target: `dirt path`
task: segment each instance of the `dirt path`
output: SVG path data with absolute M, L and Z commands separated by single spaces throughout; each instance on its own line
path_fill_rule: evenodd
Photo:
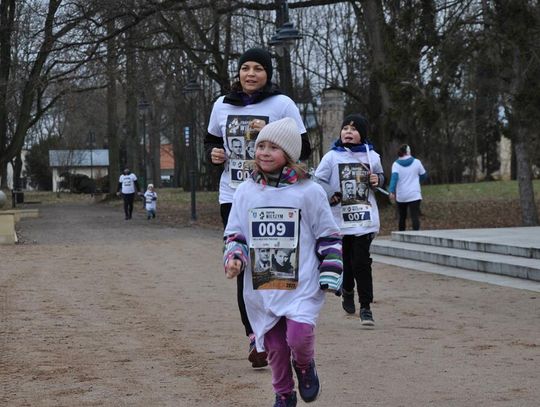
M 252 370 L 246 359 L 247 346 L 236 308 L 234 282 L 225 279 L 221 270 L 221 239 L 219 231 L 197 228 L 172 228 L 146 221 L 141 211 L 130 221 L 124 221 L 121 210 L 103 205 L 72 205 L 40 208 L 42 217 L 20 222 L 22 245 L 0 247 L 0 406 L 145 406 L 271 406 L 273 401 L 269 369 Z M 540 303 L 536 293 L 439 276 L 375 264 L 375 330 L 361 329 L 357 318 L 344 315 L 338 298 L 329 297 L 319 322 L 317 342 L 317 362 L 324 392 L 314 406 L 537 406 L 540 395 Z

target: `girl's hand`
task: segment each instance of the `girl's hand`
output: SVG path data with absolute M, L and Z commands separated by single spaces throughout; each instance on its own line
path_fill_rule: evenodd
M 369 181 L 372 187 L 377 187 L 379 182 L 379 178 L 377 174 L 370 174 L 370 176 Z
M 220 148 L 213 148 L 211 151 L 211 160 L 213 164 L 221 164 L 225 162 L 226 158 L 225 154 L 225 150 Z
M 389 197 L 390 202 L 394 203 L 396 199 L 396 197 L 394 193 L 391 193 L 390 192 Z
M 240 274 L 242 267 L 242 261 L 238 259 L 234 258 L 228 261 L 225 268 L 225 272 L 227 279 L 231 279 L 237 276 Z

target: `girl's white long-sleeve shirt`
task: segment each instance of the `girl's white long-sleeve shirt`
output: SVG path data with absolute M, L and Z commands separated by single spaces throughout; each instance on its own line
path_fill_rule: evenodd
M 325 193 L 321 186 L 310 180 L 303 181 L 278 188 L 257 183 L 250 179 L 239 185 L 234 196 L 231 212 L 224 236 L 239 234 L 245 236 L 248 248 L 250 244 L 249 215 L 251 209 L 258 208 L 293 208 L 299 210 L 298 263 L 298 283 L 295 289 L 254 289 L 251 261 L 247 262 L 244 277 L 244 298 L 249 319 L 256 337 L 256 344 L 259 351 L 264 351 L 264 335 L 283 317 L 299 322 L 314 325 L 324 303 L 325 293 L 321 289 L 319 283 L 319 260 L 316 253 L 317 238 L 339 234 L 339 228 L 336 224 L 330 210 Z M 341 243 L 338 250 L 341 251 Z

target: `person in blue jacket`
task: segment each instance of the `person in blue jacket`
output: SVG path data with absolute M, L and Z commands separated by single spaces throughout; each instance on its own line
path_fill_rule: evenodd
M 398 227 L 400 232 L 406 230 L 406 223 L 407 213 L 409 210 L 412 223 L 413 230 L 420 230 L 420 225 L 419 216 L 422 197 L 420 183 L 427 177 L 427 173 L 420 160 L 411 155 L 411 149 L 409 145 L 403 143 L 398 150 L 398 159 L 393 163 L 391 172 L 392 172 L 389 186 L 390 200 L 396 202 L 398 207 L 399 219 Z

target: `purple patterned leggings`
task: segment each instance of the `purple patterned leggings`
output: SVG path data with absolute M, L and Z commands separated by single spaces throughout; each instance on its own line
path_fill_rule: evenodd
M 264 343 L 265 348 L 268 354 L 268 360 L 272 373 L 272 384 L 275 392 L 281 394 L 287 394 L 293 391 L 294 387 L 293 372 L 291 364 L 291 356 L 299 368 L 307 368 L 314 357 L 315 334 L 313 325 L 298 322 L 282 317 L 279 321 L 270 331 L 265 334 Z

